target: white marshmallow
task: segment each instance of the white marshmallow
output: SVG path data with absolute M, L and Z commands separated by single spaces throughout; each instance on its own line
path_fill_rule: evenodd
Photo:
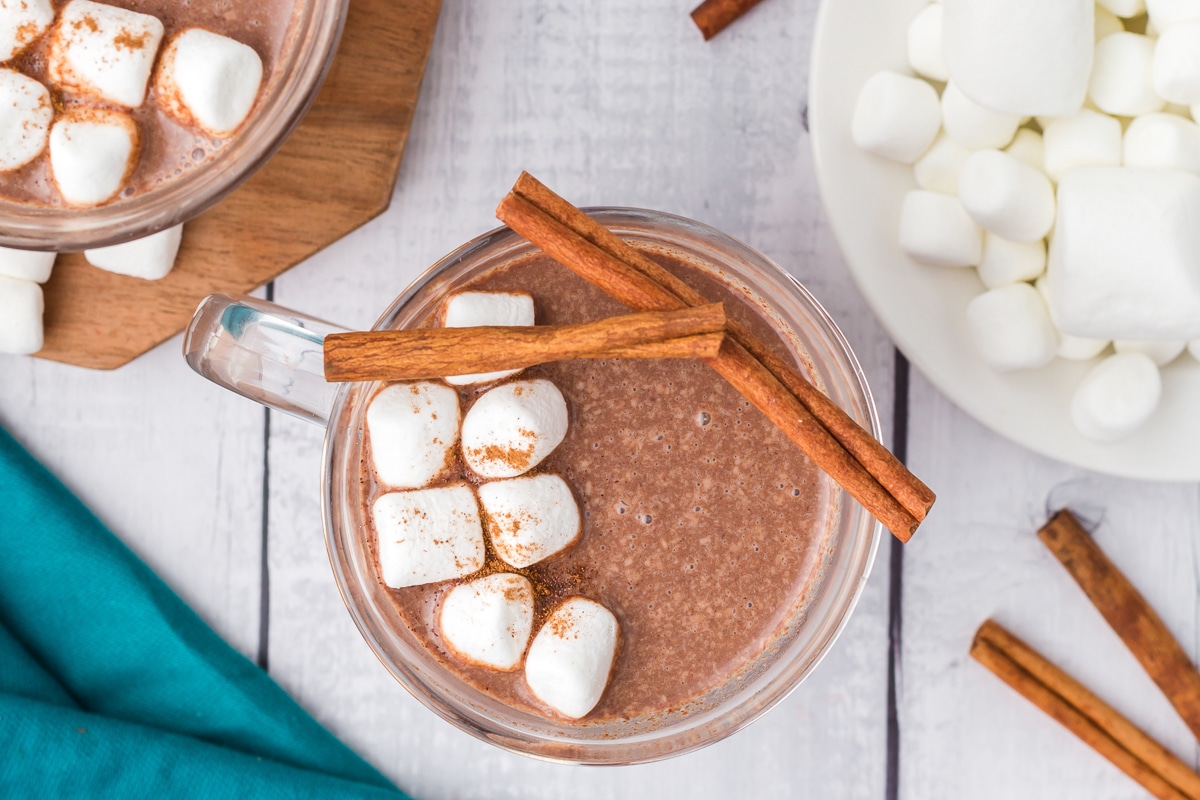
M 966 311 L 968 326 L 977 349 L 986 363 L 998 371 L 1037 368 L 1050 362 L 1055 356 L 1057 348 L 1057 337 L 1043 298 L 1034 287 L 1026 283 L 1018 283 L 987 291 L 973 299 L 968 305 Z
M 528 567 L 561 551 L 577 541 L 581 533 L 581 517 L 577 503 L 569 487 L 561 477 L 550 473 L 489 482 L 479 488 L 478 495 L 485 514 L 485 524 L 493 549 L 502 560 L 517 568 Z
M 956 195 L 959 174 L 971 152 L 943 133 L 926 152 L 913 166 L 916 183 L 920 188 L 945 194 Z
M 1133 116 L 1160 111 L 1165 105 L 1165 100 L 1155 92 L 1152 77 L 1155 44 L 1153 38 L 1129 32 L 1121 32 L 1106 37 L 1096 44 L 1095 61 L 1089 84 L 1089 96 L 1098 108 L 1107 113 L 1120 116 Z
M 1165 30 L 1158 39 L 1155 47 L 1152 72 L 1153 86 L 1157 94 L 1168 101 L 1186 105 L 1200 102 L 1200 20 L 1179 23 Z
M 959 181 L 959 198 L 970 217 L 983 228 L 1004 238 L 1017 242 L 1034 242 L 1044 238 L 1053 226 L 1055 211 L 1054 189 L 1045 174 L 998 150 L 984 150 L 972 154 L 964 166 Z
M 1190 113 L 1192 120 L 1200 123 L 1200 104 L 1195 104 L 1190 107 Z
M 1190 120 L 1171 114 L 1150 114 L 1133 119 L 1125 133 L 1123 151 L 1123 164 L 1128 167 L 1174 169 L 1200 174 L 1200 126 Z
M 186 125 L 196 125 L 215 137 L 226 137 L 235 132 L 248 117 L 258 96 L 263 74 L 262 60 L 254 49 L 233 39 L 199 28 L 189 28 L 174 37 L 165 49 L 156 76 L 156 92 L 164 110 Z
M 377 539 L 377 554 L 384 583 L 393 589 L 459 578 L 481 569 L 485 561 L 486 551 L 476 497 L 468 484 L 460 483 L 436 488 L 388 493 L 377 498 L 372 508 L 372 519 Z
M 1022 119 L 1020 115 L 1000 112 L 985 108 L 968 98 L 952 80 L 944 89 L 941 100 L 942 123 L 947 135 L 969 150 L 1004 147 L 1011 142 Z
M 533 590 L 528 578 L 510 573 L 497 573 L 454 587 L 446 594 L 439 612 L 439 626 L 443 640 L 454 654 L 468 663 L 502 671 L 512 671 L 519 667 L 531 634 L 534 609 Z
M 1042 134 L 1025 128 L 1018 130 L 1012 142 L 1004 151 L 1010 155 L 1025 164 L 1041 171 L 1045 172 L 1045 148 Z
M 425 486 L 446 469 L 450 462 L 453 448 L 458 439 L 460 414 L 457 391 L 438 383 L 418 382 L 389 385 L 372 398 L 366 413 L 367 433 L 370 442 L 373 465 L 377 479 L 389 488 L 411 489 Z
M 1015 283 L 1032 280 L 1044 273 L 1047 259 L 1045 243 L 1041 240 L 1027 243 L 1013 242 L 988 232 L 984 238 L 982 256 L 977 268 L 979 276 L 984 284 L 990 289 L 998 288 Z
M 1124 27 L 1118 16 L 1113 13 L 1102 5 L 1097 4 L 1095 11 L 1094 39 L 1098 41 L 1106 36 L 1123 31 Z
M 1056 355 L 1060 358 L 1072 360 L 1089 360 L 1103 352 L 1110 344 L 1109 340 L 1075 336 L 1058 330 L 1058 347 Z M 1036 280 L 1035 285 L 1049 309 L 1051 305 L 1048 275 L 1044 274 Z
M 446 302 L 443 326 L 449 327 L 502 326 L 534 326 L 535 314 L 533 297 L 527 293 L 515 292 L 485 292 L 470 291 L 453 294 Z M 453 376 L 446 376 L 445 381 L 453 385 L 464 385 L 489 382 L 502 379 L 518 373 L 520 369 L 513 369 L 487 373 Z
M 0 247 L 0 276 L 2 276 L 40 283 L 45 283 L 50 277 L 57 254 L 52 252 L 30 251 Z
M 946 0 L 944 15 L 944 51 L 951 81 L 978 105 L 1017 116 L 1039 115 L 1059 116 L 1074 113 L 1084 104 L 1094 45 L 1094 0 L 1009 0 L 1003 3 L 992 0 Z M 1007 142 L 979 144 L 998 148 Z
M 921 190 L 914 190 L 906 193 L 900 213 L 899 239 L 902 250 L 910 257 L 923 264 L 946 267 L 966 267 L 976 265 L 980 260 L 982 249 L 982 231 L 966 212 L 957 197 Z
M 1140 353 L 1146 355 L 1158 366 L 1165 366 L 1177 358 L 1185 349 L 1187 342 L 1178 340 L 1172 341 L 1140 341 L 1118 340 L 1113 342 L 1114 350 L 1118 353 Z
M 1137 16 L 1146 10 L 1145 0 L 1097 0 L 1099 6 L 1104 8 L 1117 17 L 1126 19 Z
M 1073 336 L 1059 331 L 1059 345 L 1056 355 L 1060 358 L 1071 360 L 1089 360 L 1099 355 L 1108 348 L 1110 342 L 1107 340 Z
M 51 37 L 47 68 L 50 80 L 61 87 L 88 97 L 131 108 L 142 105 L 153 65 L 164 33 L 163 23 L 153 16 L 89 0 L 71 0 L 62 10 Z
M 8 61 L 19 53 L 44 33 L 54 21 L 55 12 L 50 0 L 0 0 L 0 62 Z
M 1197 360 L 1200 361 L 1200 339 L 1195 339 L 1188 342 L 1187 349 L 1190 355 Z
M 941 124 L 941 114 L 936 90 L 923 80 L 888 71 L 882 71 L 870 77 L 859 92 L 851 124 L 852 139 L 859 148 L 876 155 L 903 163 L 912 163 L 927 149 L 936 136 Z
M 13 70 L 0 68 L 0 171 L 14 170 L 28 164 L 44 151 L 54 113 L 49 91 L 39 82 Z
M 107 202 L 117 195 L 132 169 L 138 148 L 138 130 L 132 119 L 125 114 L 99 109 L 84 109 L 61 116 L 54 124 L 49 135 L 50 164 L 54 180 L 64 200 L 70 205 L 93 206 Z
M 525 676 L 527 684 L 535 697 L 562 715 L 574 719 L 582 718 L 595 707 L 604 693 L 614 661 L 619 631 L 617 620 L 603 605 L 581 597 L 567 599 L 556 609 L 536 635 L 526 657 Z
M 1178 23 L 1193 20 L 1200 20 L 1200 4 L 1193 0 L 1145 0 L 1150 17 L 1150 22 L 1156 30 L 1161 32 Z
M 42 290 L 39 284 L 29 281 L 0 276 L 0 353 L 23 355 L 33 354 L 43 348 L 43 319 L 44 303 Z
M 1100 362 L 1082 380 L 1072 397 L 1071 416 L 1076 427 L 1084 437 L 1101 442 L 1110 442 L 1125 437 L 1139 428 L 1150 418 L 1158 406 L 1162 387 L 1158 368 L 1149 357 L 1139 353 L 1114 354 Z
M 1045 150 L 1045 172 L 1057 182 L 1068 169 L 1083 166 L 1120 166 L 1122 157 L 1122 130 L 1120 121 L 1113 117 L 1088 109 L 1084 109 L 1072 116 L 1056 118 L 1045 125 L 1043 135 Z
M 149 280 L 158 280 L 164 277 L 172 270 L 182 239 L 183 224 L 180 224 L 143 238 L 112 246 L 85 251 L 85 258 L 92 265 L 113 273 Z
M 559 389 L 547 379 L 516 381 L 493 388 L 478 398 L 466 414 L 462 427 L 462 454 L 467 465 L 479 476 L 490 479 L 515 477 L 535 467 L 551 453 L 565 437 L 568 426 L 568 413 L 566 403 Z
M 1059 185 L 1058 220 L 1050 248 L 1048 273 L 1053 289 L 1050 297 L 1052 314 L 1057 328 L 1072 335 L 1101 339 L 1188 339 L 1200 337 L 1200 228 L 1195 221 L 1196 209 L 1200 208 L 1200 177 L 1180 171 L 1085 167 L 1069 171 Z
M 907 33 L 907 52 L 909 64 L 918 75 L 933 80 L 943 82 L 948 79 L 948 72 L 943 54 L 943 9 L 941 3 L 932 3 L 918 13 L 910 23 Z

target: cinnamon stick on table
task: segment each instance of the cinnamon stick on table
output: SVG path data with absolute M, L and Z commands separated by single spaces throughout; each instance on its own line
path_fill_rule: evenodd
M 1082 685 L 995 622 L 989 619 L 978 629 L 970 653 L 972 657 L 1122 770 L 1156 797 L 1165 800 L 1200 800 L 1200 777 L 1185 764 Z
M 746 327 L 731 319 L 726 327 L 729 334 L 718 355 L 705 361 L 744 395 L 812 459 L 900 539 L 907 542 L 933 503 L 936 496 L 883 446 Z M 649 257 L 641 253 L 526 173 L 497 209 L 497 217 L 561 263 L 624 304 L 641 311 L 679 309 L 707 302 L 700 294 Z
M 331 334 L 324 341 L 325 378 L 332 382 L 386 380 L 413 380 L 521 368 L 551 361 L 575 358 L 682 358 L 711 357 L 717 354 L 723 341 L 726 318 L 722 304 L 716 303 L 679 310 L 624 315 L 578 325 L 550 326 L 485 326 L 461 328 L 428 328 Z
M 1038 533 L 1039 537 L 1064 566 L 1172 704 L 1194 734 L 1200 739 L 1200 673 L 1161 619 L 1137 590 L 1100 549 L 1068 509 L 1056 513 Z
M 710 40 L 754 6 L 762 0 L 707 0 L 691 12 L 691 17 L 702 33 L 705 40 Z

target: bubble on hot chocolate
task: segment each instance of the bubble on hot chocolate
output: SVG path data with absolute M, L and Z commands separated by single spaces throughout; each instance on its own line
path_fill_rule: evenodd
M 530 690 L 540 701 L 564 716 L 575 719 L 585 716 L 594 708 L 604 694 L 614 662 L 620 626 L 612 612 L 597 602 L 576 596 L 563 602 L 547 620 L 536 635 L 526 658 L 525 677 Z
M 376 478 L 390 488 L 411 489 L 425 487 L 449 466 L 459 435 L 460 410 L 457 391 L 433 381 L 390 385 L 374 396 L 366 413 L 367 431 Z
M 516 477 L 536 467 L 561 443 L 567 433 L 569 417 L 565 400 L 560 390 L 550 381 L 542 379 L 506 383 L 483 394 L 468 411 L 462 425 L 462 452 L 465 463 L 480 477 L 491 479 Z
M 234 133 L 248 117 L 257 98 L 263 75 L 263 62 L 254 49 L 231 38 L 200 28 L 189 28 L 173 38 L 164 51 L 157 74 L 156 85 L 159 100 L 165 110 L 183 124 L 197 126 L 214 136 L 225 137 Z
M 452 652 L 467 663 L 502 671 L 511 671 L 519 667 L 531 634 L 534 611 L 534 593 L 530 581 L 522 576 L 509 573 L 497 573 L 451 588 L 443 601 L 438 617 L 442 637 Z
M 94 100 L 134 108 L 143 105 L 151 72 L 164 34 L 163 23 L 154 16 L 87 0 L 72 0 L 63 9 L 52 33 L 47 67 L 50 80 L 62 88 Z
M 377 537 L 377 554 L 384 584 L 392 588 L 400 588 L 464 577 L 481 569 L 485 562 L 485 546 L 481 522 L 474 493 L 468 484 L 459 483 L 436 488 L 388 493 L 378 498 L 372 506 L 372 519 Z
M 488 482 L 479 488 L 478 495 L 485 514 L 485 526 L 493 549 L 500 559 L 517 568 L 528 567 L 564 550 L 578 540 L 581 533 L 581 515 L 575 498 L 566 482 L 559 475 L 542 474 Z

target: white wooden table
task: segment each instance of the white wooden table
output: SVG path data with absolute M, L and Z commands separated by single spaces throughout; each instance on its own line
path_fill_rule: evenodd
M 702 220 L 748 242 L 793 272 L 820 298 L 846 333 L 869 375 L 888 433 L 906 438 L 909 462 L 941 495 L 934 513 L 904 553 L 886 543 L 852 623 L 817 672 L 785 702 L 745 732 L 700 753 L 649 766 L 605 769 L 562 767 L 509 755 L 455 731 L 411 699 L 375 661 L 341 604 L 325 558 L 319 511 L 320 430 L 223 392 L 188 371 L 175 339 L 116 372 L 102 373 L 0 355 L 0 421 L 61 477 L 232 644 L 260 663 L 320 720 L 417 798 L 805 797 L 934 800 L 941 798 L 1129 798 L 1143 796 L 1139 788 L 966 657 L 971 634 L 985 617 L 996 616 L 1189 761 L 1197 760 L 1197 743 L 1033 533 L 1050 507 L 1070 503 L 1103 523 L 1096 536 L 1194 654 L 1199 637 L 1200 496 L 1195 485 L 1157 485 L 1110 479 L 1034 456 L 986 431 L 904 366 L 848 278 L 819 206 L 805 124 L 808 59 L 817 0 L 769 0 L 707 46 L 686 17 L 695 0 L 574 2 L 446 0 L 394 204 L 387 214 L 275 282 L 275 300 L 349 326 L 364 326 L 429 263 L 494 224 L 493 209 L 522 168 L 526 168 L 578 203 L 653 207 Z

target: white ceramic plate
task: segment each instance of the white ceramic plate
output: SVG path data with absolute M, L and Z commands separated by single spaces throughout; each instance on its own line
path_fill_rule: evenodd
M 905 54 L 907 25 L 925 0 L 824 0 L 817 17 L 811 74 L 809 117 L 818 181 L 832 228 L 856 282 L 900 350 L 933 384 L 970 415 L 997 432 L 1041 454 L 1114 475 L 1155 480 L 1200 481 L 1200 364 L 1186 354 L 1163 370 L 1163 402 L 1155 417 L 1137 433 L 1114 444 L 1098 444 L 1079 436 L 1069 418 L 1072 391 L 1093 363 L 1058 359 L 1042 369 L 1001 374 L 988 368 L 972 347 L 965 319 L 965 305 L 984 288 L 973 270 L 939 269 L 916 264 L 901 252 L 897 239 L 899 211 L 904 194 L 915 186 L 910 168 L 860 152 L 850 140 L 850 122 L 858 90 L 869 76 L 883 68 L 909 73 Z

